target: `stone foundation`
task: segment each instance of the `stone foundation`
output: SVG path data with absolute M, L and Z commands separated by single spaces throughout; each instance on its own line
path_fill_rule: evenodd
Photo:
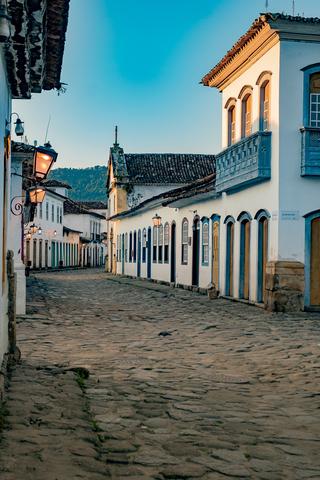
M 304 264 L 294 261 L 273 261 L 267 263 L 266 272 L 266 297 L 265 306 L 267 310 L 278 312 L 293 312 L 302 311 L 304 308 Z

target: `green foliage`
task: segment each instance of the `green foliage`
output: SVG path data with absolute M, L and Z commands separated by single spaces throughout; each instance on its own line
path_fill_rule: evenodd
M 53 179 L 68 183 L 73 188 L 69 192 L 69 197 L 74 200 L 85 201 L 101 201 L 106 202 L 106 180 L 107 170 L 105 166 L 94 166 L 96 167 L 80 168 L 58 168 L 53 170 L 50 175 L 50 179 Z

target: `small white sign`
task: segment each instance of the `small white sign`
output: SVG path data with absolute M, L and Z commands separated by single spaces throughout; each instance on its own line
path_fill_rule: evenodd
M 272 220 L 277 220 L 278 218 L 278 211 L 273 211 L 272 214 Z
M 298 211 L 281 211 L 281 220 L 288 221 L 295 221 L 299 220 L 300 216 L 300 212 Z

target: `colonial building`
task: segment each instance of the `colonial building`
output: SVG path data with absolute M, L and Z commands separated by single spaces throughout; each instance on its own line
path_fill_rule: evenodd
M 117 273 L 146 277 L 196 288 L 210 288 L 224 296 L 264 305 L 271 310 L 295 310 L 320 308 L 320 76 L 320 19 L 267 13 L 259 17 L 225 56 L 202 80 L 202 85 L 217 88 L 222 94 L 222 149 L 211 162 L 215 166 L 213 174 L 182 188 L 163 193 L 156 192 L 139 205 L 122 205 L 121 211 L 109 210 L 113 231 Z
M 2 375 L 1 365 L 7 353 L 13 353 L 13 347 L 9 334 L 10 317 L 14 316 L 14 274 L 11 262 L 11 251 L 7 260 L 8 250 L 14 248 L 16 275 L 22 279 L 21 258 L 22 253 L 21 244 L 21 224 L 18 229 L 11 228 L 11 222 L 16 223 L 18 215 L 11 215 L 12 200 L 21 194 L 21 179 L 18 185 L 18 173 L 13 180 L 11 166 L 11 127 L 15 118 L 11 112 L 12 99 L 29 99 L 33 93 L 39 93 L 43 90 L 62 89 L 60 77 L 68 18 L 69 0 L 59 0 L 55 2 L 44 0 L 40 2 L 18 2 L 14 0 L 1 1 L 0 50 L 0 86 L 1 90 L 0 111 L 0 135 L 2 139 L 0 143 L 0 155 L 2 159 L 0 163 L 0 196 L 1 200 L 0 217 L 1 240 L 0 245 L 0 275 L 1 279 L 0 300 L 0 395 L 2 388 Z M 21 134 L 21 121 L 18 117 L 15 122 L 17 131 Z M 17 156 L 15 162 L 15 172 L 22 170 Z M 18 281 L 18 285 L 24 299 L 23 282 Z M 22 301 L 18 306 L 23 309 Z
M 135 209 L 158 194 L 186 185 L 214 172 L 214 155 L 180 154 L 126 154 L 116 141 L 110 151 L 107 174 L 108 217 L 112 217 L 124 211 Z M 116 228 L 112 221 L 108 221 L 108 249 L 107 270 L 116 272 L 116 260 L 115 236 Z
M 99 267 L 104 265 L 105 257 L 105 248 L 103 232 L 105 230 L 106 214 L 96 213 L 102 209 L 96 208 L 90 209 L 83 206 L 83 202 L 78 202 L 67 200 L 64 204 L 65 226 L 76 231 L 80 232 L 80 239 L 78 259 L 79 266 L 86 267 Z M 100 207 L 94 202 L 88 202 L 91 206 Z M 106 206 L 104 205 L 102 211 L 106 212 Z

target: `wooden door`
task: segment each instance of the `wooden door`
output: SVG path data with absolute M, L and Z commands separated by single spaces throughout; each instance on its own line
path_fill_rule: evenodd
M 171 248 L 170 269 L 170 279 L 171 283 L 175 283 L 176 281 L 176 224 L 172 222 L 171 229 Z
M 219 223 L 220 222 L 216 221 L 213 224 L 213 249 L 212 270 L 212 282 L 217 290 L 219 289 Z
M 227 225 L 227 244 L 226 267 L 226 296 L 233 296 L 233 276 L 234 254 L 234 225 L 231 221 Z
M 244 299 L 249 299 L 249 295 L 250 273 L 250 223 L 251 222 L 247 221 L 244 224 L 244 284 L 243 295 Z
M 320 218 L 315 218 L 311 223 L 311 251 L 310 280 L 310 301 L 311 305 L 316 306 L 320 306 Z
M 193 241 L 192 268 L 192 284 L 193 286 L 197 286 L 199 285 L 200 253 L 200 223 L 199 219 L 195 219 L 193 225 Z

